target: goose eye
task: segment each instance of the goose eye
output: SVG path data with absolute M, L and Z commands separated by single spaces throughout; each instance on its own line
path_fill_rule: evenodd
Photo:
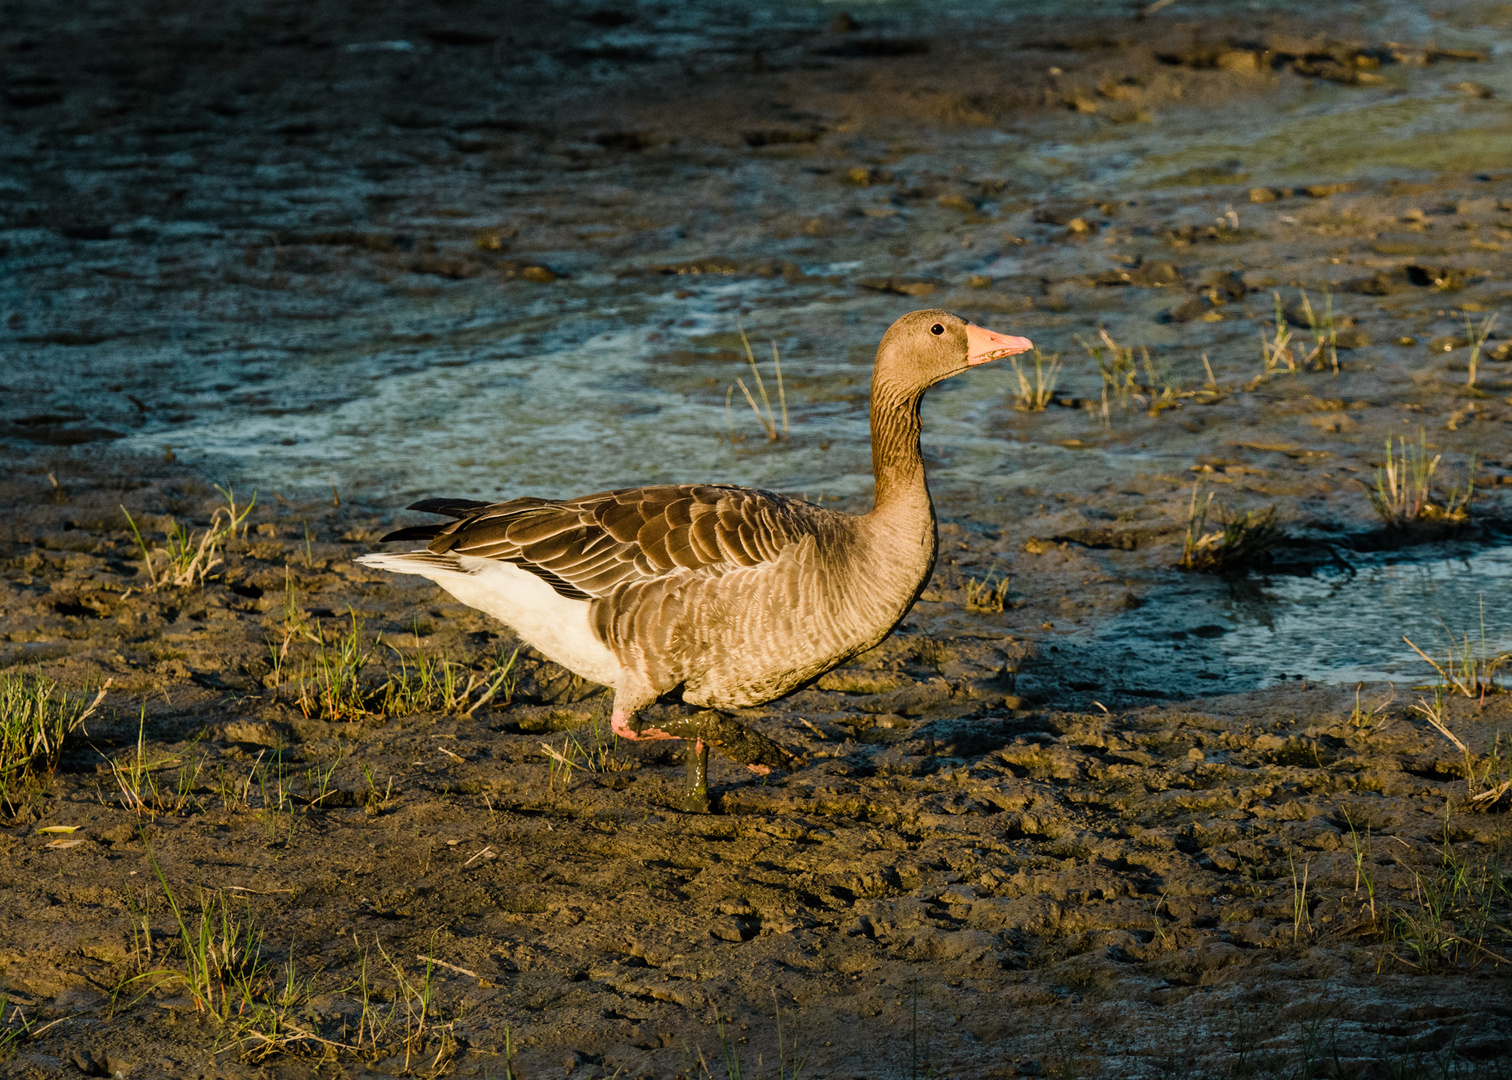
M 930 328 L 930 332 L 936 336 L 943 335 L 945 331 L 944 325 L 937 323 Z

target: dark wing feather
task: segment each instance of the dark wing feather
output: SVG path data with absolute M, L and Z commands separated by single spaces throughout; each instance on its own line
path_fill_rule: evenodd
M 422 500 L 409 505 L 407 509 L 458 518 L 465 517 L 470 511 L 491 505 L 485 501 L 450 498 L 439 498 Z
M 381 542 L 425 540 L 429 541 L 434 539 L 446 525 L 438 523 L 436 524 L 407 527 L 392 531 L 386 534 L 381 538 Z
M 774 560 L 783 549 L 817 527 L 819 518 L 832 513 L 771 493 L 744 488 L 692 485 L 618 490 L 560 502 L 529 498 L 491 505 L 450 499 L 427 500 L 412 507 L 457 517 L 451 522 L 400 529 L 384 539 L 428 540 L 431 552 L 498 559 L 535 573 L 562 595 L 578 599 L 609 596 L 618 586 L 649 581 L 684 571 L 720 574 Z

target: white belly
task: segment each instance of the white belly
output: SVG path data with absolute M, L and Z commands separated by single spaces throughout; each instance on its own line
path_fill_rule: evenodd
M 622 670 L 612 652 L 598 639 L 589 621 L 589 601 L 565 598 L 537 576 L 509 563 L 464 555 L 458 560 L 464 571 L 449 570 L 401 555 L 376 554 L 359 558 L 359 562 L 387 570 L 424 576 L 434 581 L 462 603 L 487 613 L 512 628 L 524 641 L 555 662 L 594 682 L 617 688 Z

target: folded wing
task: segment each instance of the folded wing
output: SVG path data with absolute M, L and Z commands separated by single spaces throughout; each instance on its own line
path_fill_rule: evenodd
M 539 576 L 561 595 L 574 599 L 603 598 L 620 586 L 692 572 L 713 576 L 774 561 L 782 550 L 813 531 L 824 511 L 805 503 L 765 491 L 713 485 L 680 485 L 618 490 L 564 501 L 525 498 L 494 504 L 455 499 L 432 499 L 412 504 L 411 509 L 448 515 L 451 522 L 402 529 L 384 536 L 384 540 L 426 540 L 431 553 L 494 559 L 514 564 Z

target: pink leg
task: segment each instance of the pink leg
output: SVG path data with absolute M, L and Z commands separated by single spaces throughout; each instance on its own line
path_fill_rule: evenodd
M 629 719 L 623 711 L 617 709 L 612 712 L 611 719 L 611 729 L 616 736 L 632 741 L 641 740 L 650 740 L 671 739 L 676 737 L 662 730 L 648 726 L 644 727 L 638 732 L 629 725 Z
M 754 773 L 761 776 L 765 776 L 771 773 L 773 767 L 760 764 L 748 764 L 746 767 Z

